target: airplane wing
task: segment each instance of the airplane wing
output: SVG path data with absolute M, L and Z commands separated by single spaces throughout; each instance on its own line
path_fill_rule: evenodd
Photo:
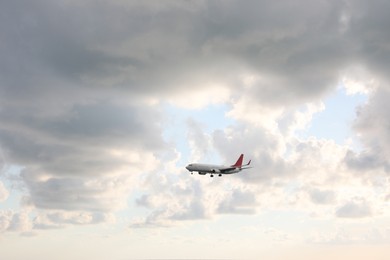
M 236 167 L 227 167 L 229 168 L 224 168 L 218 170 L 222 173 L 223 173 L 236 169 Z
M 252 168 L 254 167 L 246 166 L 242 166 L 244 167 L 231 167 L 219 169 L 220 172 L 223 173 L 228 172 L 232 170 L 234 170 L 238 168 L 241 170 Z

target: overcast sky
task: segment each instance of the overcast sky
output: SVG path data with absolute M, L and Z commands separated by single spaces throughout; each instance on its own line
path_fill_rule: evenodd
M 390 72 L 390 2 L 383 0 L 365 1 L 361 0 L 223 1 L 148 1 L 4 0 L 0 5 L 0 259 L 185 259 L 189 258 L 238 259 L 365 259 L 390 259 L 390 230 Z M 185 165 L 194 162 L 232 165 L 242 152 L 246 161 L 252 159 L 253 168 L 233 175 L 212 178 L 186 172 Z

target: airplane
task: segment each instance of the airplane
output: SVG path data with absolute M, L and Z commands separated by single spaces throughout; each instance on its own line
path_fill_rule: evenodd
M 191 172 L 192 175 L 194 173 L 192 172 L 197 172 L 201 175 L 205 175 L 209 173 L 211 177 L 215 176 L 212 174 L 218 174 L 219 178 L 220 177 L 224 174 L 233 174 L 238 172 L 244 169 L 248 169 L 251 162 L 251 159 L 247 164 L 243 165 L 242 164 L 244 155 L 242 153 L 236 162 L 236 163 L 230 166 L 204 164 L 192 163 L 186 166 L 186 169 Z

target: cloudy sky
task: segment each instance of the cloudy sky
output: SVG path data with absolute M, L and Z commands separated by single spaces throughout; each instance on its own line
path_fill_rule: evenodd
M 0 253 L 2 259 L 183 259 L 189 258 L 236 259 L 361 259 L 390 259 L 390 230 L 390 32 L 389 1 L 340 0 L 248 1 L 223 0 L 147 1 L 6 0 L 0 2 Z M 188 173 L 184 167 L 191 162 L 232 164 L 242 152 L 246 160 L 252 159 L 253 168 L 234 175 L 213 178 Z

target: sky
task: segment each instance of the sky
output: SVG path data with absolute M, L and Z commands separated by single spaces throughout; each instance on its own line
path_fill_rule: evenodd
M 390 72 L 390 30 L 389 1 L 338 0 L 248 1 L 223 0 L 149 1 L 4 0 L 0 5 L 0 258 L 12 260 L 31 259 L 119 259 L 300 259 L 390 259 Z M 253 168 L 231 175 L 210 177 L 189 173 L 184 167 L 190 163 L 233 164 L 242 152 L 246 163 L 251 158 Z

